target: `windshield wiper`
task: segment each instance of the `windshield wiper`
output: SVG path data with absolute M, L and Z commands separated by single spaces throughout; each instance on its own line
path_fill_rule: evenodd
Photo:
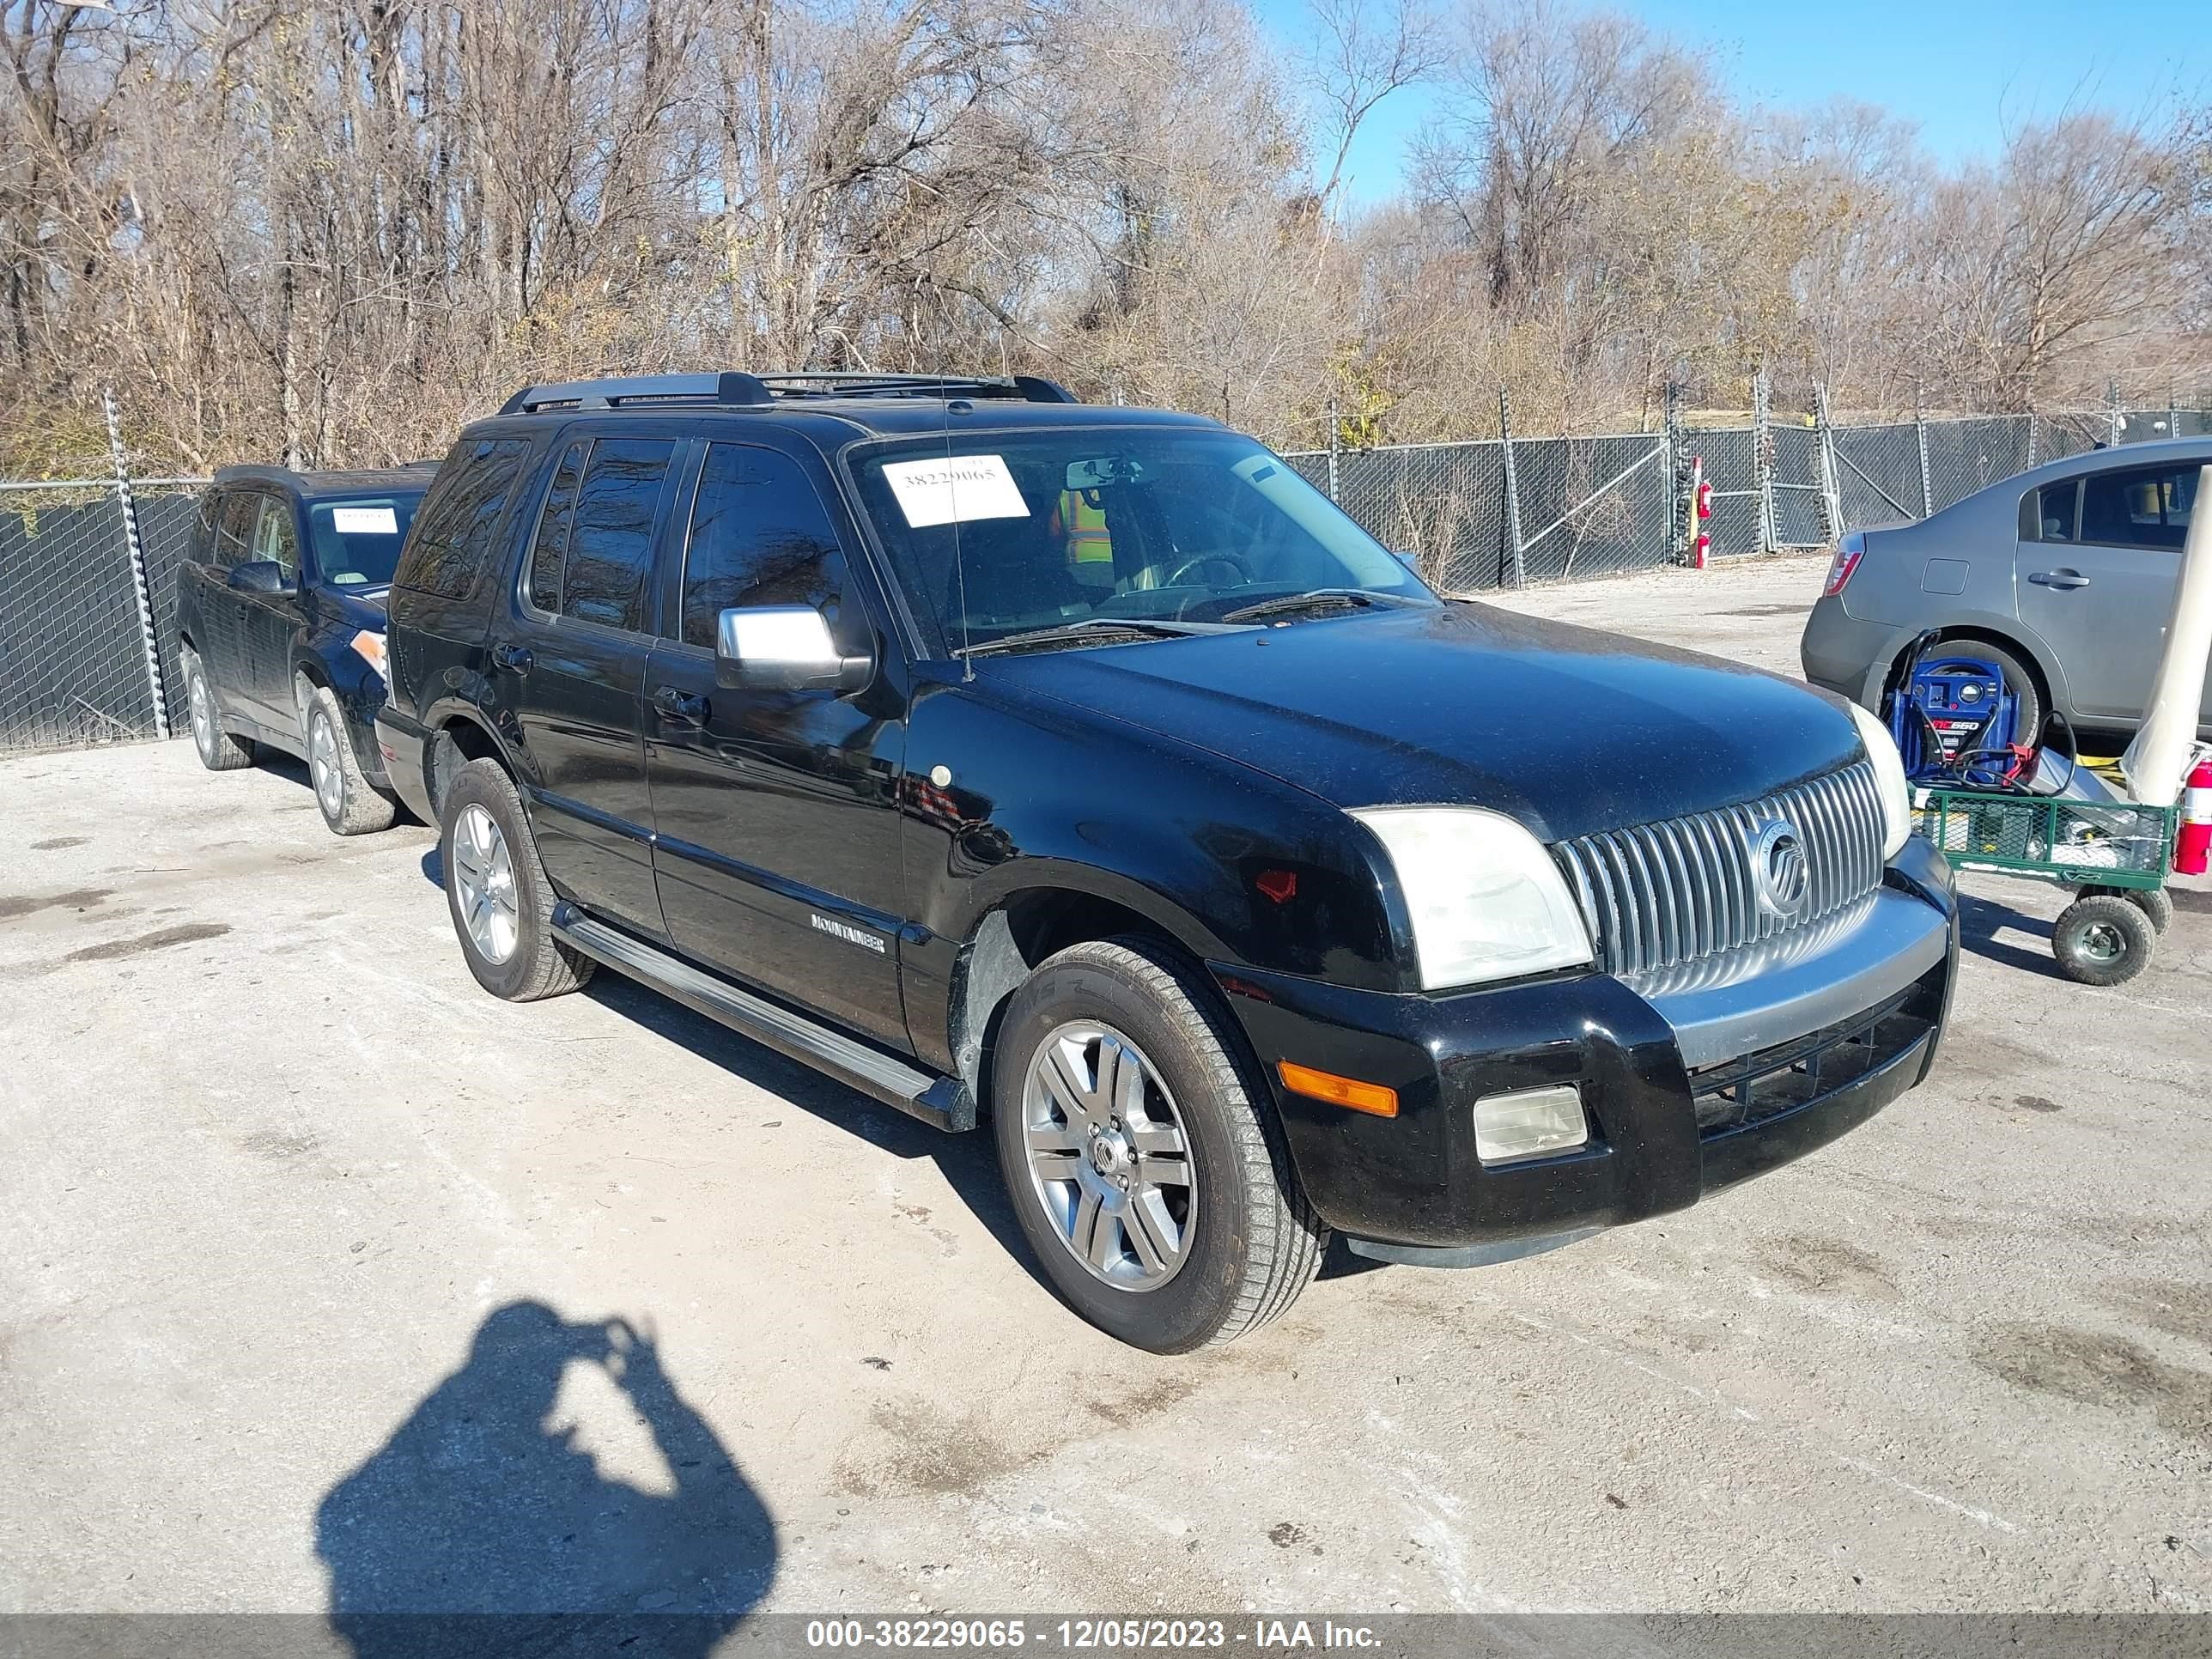
M 1226 612 L 1218 619 L 1224 623 L 1238 623 L 1299 613 L 1380 605 L 1393 608 L 1419 607 L 1422 601 L 1401 596 L 1355 588 L 1329 587 L 1281 595 Z
M 1096 641 L 1110 635 L 1120 635 L 1135 638 L 1176 637 L 1209 631 L 1206 625 L 1158 620 L 1093 617 L 1060 624 L 1018 632 L 953 651 L 954 656 L 974 656 L 1028 646 L 1079 641 Z

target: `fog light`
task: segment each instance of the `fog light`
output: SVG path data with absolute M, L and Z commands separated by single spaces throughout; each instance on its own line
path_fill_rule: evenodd
M 1561 1085 L 1495 1096 L 1478 1101 L 1474 1109 L 1476 1148 L 1480 1162 L 1486 1165 L 1515 1162 L 1571 1149 L 1587 1143 L 1589 1135 L 1577 1087 Z

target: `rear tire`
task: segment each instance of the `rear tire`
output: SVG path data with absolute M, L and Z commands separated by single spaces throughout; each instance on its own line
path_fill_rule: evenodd
M 441 805 L 441 858 L 451 915 L 468 966 L 482 987 L 509 1001 L 532 1001 L 576 990 L 590 979 L 597 963 L 556 939 L 550 921 L 556 897 L 544 872 L 518 791 L 498 762 L 486 758 L 470 762 L 455 775 Z
M 390 829 L 398 816 L 395 799 L 369 783 L 351 742 L 341 709 L 331 690 L 302 681 L 303 734 L 313 787 L 325 824 L 335 836 L 349 836 Z
M 190 724 L 196 750 L 204 766 L 211 772 L 240 769 L 252 765 L 255 755 L 252 741 L 222 731 L 217 703 L 197 653 L 187 645 L 181 653 L 186 686 Z
M 994 1133 L 1002 1173 L 1024 1236 L 1050 1285 L 1075 1312 L 1115 1338 L 1158 1353 L 1178 1353 L 1231 1340 L 1281 1315 L 1316 1274 L 1329 1236 L 1301 1192 L 1268 1092 L 1231 1023 L 1196 975 L 1146 940 L 1129 939 L 1075 945 L 1047 960 L 1011 998 L 996 1041 L 992 1083 Z
M 2077 898 L 2061 913 L 2053 928 L 2053 953 L 2063 973 L 2069 979 L 2086 985 L 2108 987 L 2130 981 L 2146 967 L 2155 947 L 2155 934 L 2150 919 L 2140 906 L 2115 893 L 2100 893 Z

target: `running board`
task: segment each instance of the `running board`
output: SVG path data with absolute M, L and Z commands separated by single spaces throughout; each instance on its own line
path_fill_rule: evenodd
M 957 1079 L 927 1072 L 688 963 L 667 951 L 587 915 L 565 900 L 554 907 L 552 930 L 561 941 L 753 1040 L 823 1072 L 862 1093 L 942 1129 L 959 1132 L 975 1127 L 975 1105 L 967 1088 Z

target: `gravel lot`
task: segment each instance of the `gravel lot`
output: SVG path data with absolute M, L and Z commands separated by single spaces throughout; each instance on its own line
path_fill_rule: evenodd
M 1930 1084 L 1832 1148 L 1700 1207 L 1522 1263 L 1462 1274 L 1336 1263 L 1283 1322 L 1215 1356 L 1165 1362 L 1120 1348 L 1059 1309 L 1019 1256 L 986 1137 L 942 1138 L 605 973 L 582 995 L 515 1009 L 478 992 L 452 941 L 428 830 L 334 840 L 290 763 L 215 776 L 178 744 L 0 761 L 0 1611 L 343 1609 L 429 1592 L 459 1606 L 746 1607 L 789 1610 L 2206 1609 L 2212 1607 L 2212 890 L 2194 883 L 2150 972 L 2118 993 L 2059 981 L 2046 949 L 2057 895 L 2034 884 L 1971 877 L 1971 944 L 1952 1037 Z M 1534 592 L 1521 606 L 1790 669 L 1818 565 L 1781 561 Z

